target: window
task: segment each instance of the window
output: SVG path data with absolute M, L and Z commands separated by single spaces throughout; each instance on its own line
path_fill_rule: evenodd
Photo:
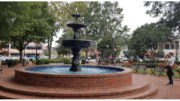
M 174 49 L 174 44 L 171 44 L 171 49 Z
M 159 45 L 159 49 L 161 47 L 163 50 L 163 45 Z
M 27 46 L 26 50 L 27 49 L 36 49 L 36 46 Z M 42 47 L 37 46 L 38 51 L 40 49 L 41 51 Z
M 169 49 L 169 44 L 165 44 L 165 49 Z

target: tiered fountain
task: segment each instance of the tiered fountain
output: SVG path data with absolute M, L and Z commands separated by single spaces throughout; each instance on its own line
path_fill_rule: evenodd
M 81 68 L 79 66 L 79 62 L 80 50 L 83 48 L 88 48 L 91 44 L 92 43 L 94 42 L 90 40 L 79 40 L 80 36 L 79 29 L 82 28 L 86 27 L 86 25 L 79 23 L 77 23 L 78 18 L 82 16 L 79 13 L 78 15 L 77 8 L 76 9 L 76 14 L 72 14 L 72 18 L 73 16 L 76 20 L 76 23 L 73 23 L 67 24 L 67 26 L 73 28 L 74 32 L 74 36 L 72 40 L 61 40 L 56 42 L 61 43 L 62 43 L 61 45 L 66 48 L 70 48 L 72 50 L 73 54 L 72 67 L 71 65 L 70 71 L 76 72 L 81 71 Z
M 86 25 L 78 23 L 77 22 L 78 17 L 82 17 L 76 12 L 76 14 L 71 15 L 76 18 L 76 23 L 67 24 L 67 26 L 73 28 L 74 32 L 74 38 L 71 40 L 62 40 L 57 42 L 62 43 L 62 46 L 72 49 L 74 57 L 73 58 L 72 65 L 58 65 L 60 66 L 43 65 L 31 67 L 21 68 L 15 69 L 15 76 L 14 73 L 0 80 L 0 98 L 29 99 L 33 99 L 33 98 L 37 99 L 64 98 L 68 98 L 72 99 L 76 98 L 80 99 L 81 98 L 117 98 L 122 99 L 141 98 L 145 98 L 155 93 L 157 89 L 154 85 L 150 85 L 146 80 L 141 79 L 137 76 L 133 76 L 132 80 L 132 70 L 127 68 L 118 67 L 110 66 L 101 66 L 83 65 L 79 66 L 79 53 L 82 48 L 88 48 L 93 41 L 87 40 L 79 40 L 79 29 L 87 26 Z

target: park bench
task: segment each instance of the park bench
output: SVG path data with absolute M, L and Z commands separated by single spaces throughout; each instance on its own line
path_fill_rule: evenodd
M 152 72 L 151 75 L 154 74 L 155 76 L 155 71 L 159 72 L 159 76 L 163 76 L 163 72 L 166 72 L 166 69 L 163 67 L 159 67 L 155 66 L 154 71 L 152 68 L 151 71 Z
M 138 73 L 138 65 L 131 65 L 130 67 L 131 69 L 135 69 L 137 71 L 134 73 Z
M 147 66 L 141 66 L 143 65 L 137 67 L 139 68 L 136 69 L 140 70 L 143 70 L 144 72 L 144 74 L 146 74 L 146 70 Z M 137 72 L 138 72 L 138 71 L 137 70 Z

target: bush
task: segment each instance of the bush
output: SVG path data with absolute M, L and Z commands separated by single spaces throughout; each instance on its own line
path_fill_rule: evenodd
M 50 59 L 39 59 L 37 60 L 36 61 L 36 65 L 40 65 L 45 64 L 54 63 L 53 58 L 52 60 Z
M 117 59 L 115 63 L 125 63 L 122 61 L 118 60 Z
M 177 67 L 176 72 L 180 72 L 180 68 L 178 68 Z
M 129 67 L 131 64 L 127 62 L 125 62 L 124 61 L 123 66 L 125 66 Z
M 175 61 L 178 66 L 180 63 L 180 61 Z
M 148 67 L 146 68 L 151 68 L 157 66 L 159 64 L 157 63 L 139 63 L 135 62 L 135 63 L 132 64 L 135 65 L 143 65 Z
M 64 60 L 63 58 L 64 64 L 71 64 L 72 60 L 68 58 L 64 58 Z
M 127 61 L 132 64 L 135 62 L 131 60 L 132 61 Z
M 159 60 L 156 62 L 160 63 L 164 63 L 164 60 Z

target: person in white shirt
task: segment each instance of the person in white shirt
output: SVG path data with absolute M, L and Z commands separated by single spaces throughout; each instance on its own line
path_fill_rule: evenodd
M 172 75 L 174 75 L 174 73 L 172 67 L 174 63 L 174 59 L 172 51 L 171 53 L 170 51 L 168 55 L 164 55 L 164 60 L 167 61 L 167 67 L 166 65 L 167 70 L 167 74 L 169 79 L 169 83 L 166 85 L 173 85 L 173 79 Z

